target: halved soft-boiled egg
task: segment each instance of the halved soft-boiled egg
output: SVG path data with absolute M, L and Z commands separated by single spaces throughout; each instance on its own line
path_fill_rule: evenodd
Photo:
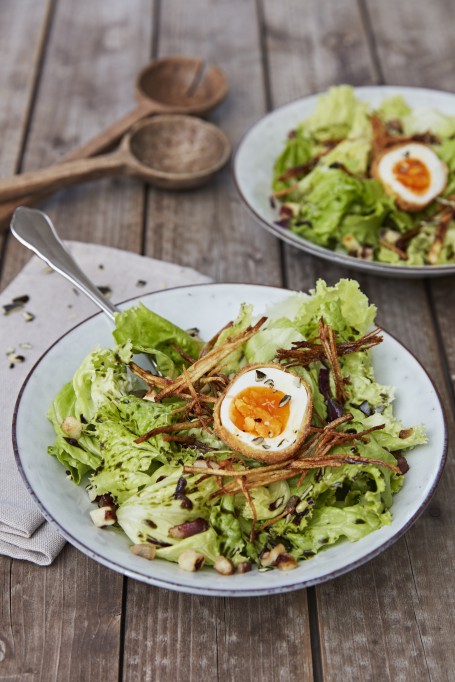
M 232 449 L 254 459 L 265 462 L 279 462 L 290 458 L 302 445 L 308 433 L 311 422 L 313 405 L 312 397 L 308 386 L 304 380 L 276 363 L 259 364 L 247 365 L 236 374 L 215 405 L 214 412 L 214 429 L 219 438 Z
M 409 212 L 416 212 L 423 209 L 442 193 L 446 186 L 448 175 L 448 169 L 446 165 L 431 148 L 424 144 L 412 142 L 390 147 L 383 152 L 372 162 L 371 175 L 381 182 L 387 192 L 394 197 L 398 207 Z

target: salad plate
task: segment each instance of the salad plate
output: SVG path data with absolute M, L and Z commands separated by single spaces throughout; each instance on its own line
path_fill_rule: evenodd
M 448 276 L 455 274 L 455 263 L 435 265 L 401 265 L 362 259 L 340 251 L 333 250 L 312 242 L 280 224 L 279 207 L 279 200 L 271 200 L 274 164 L 283 151 L 287 136 L 301 122 L 314 112 L 320 94 L 293 101 L 272 111 L 257 122 L 247 131 L 237 147 L 232 162 L 232 171 L 236 187 L 243 202 L 260 226 L 283 241 L 309 254 L 338 264 L 342 266 L 386 277 L 415 278 Z M 368 103 L 373 109 L 379 106 L 382 101 L 391 97 L 401 96 L 412 109 L 427 111 L 431 109 L 450 115 L 455 115 L 455 95 L 447 92 L 410 87 L 380 86 L 356 87 L 353 92 L 359 99 Z
M 254 569 L 248 573 L 224 576 L 205 566 L 199 572 L 187 573 L 176 564 L 159 559 L 148 561 L 131 553 L 127 536 L 115 529 L 99 529 L 92 523 L 89 511 L 93 509 L 83 485 L 74 485 L 57 459 L 46 454 L 47 446 L 54 441 L 55 435 L 46 413 L 55 396 L 66 382 L 70 381 L 84 358 L 96 346 L 112 346 L 112 324 L 100 313 L 81 323 L 55 342 L 34 366 L 24 384 L 17 400 L 13 424 L 13 442 L 17 464 L 26 486 L 44 516 L 72 544 L 88 556 L 114 570 L 149 584 L 187 593 L 235 597 L 265 595 L 296 590 L 325 581 L 348 572 L 376 556 L 399 538 L 414 522 L 422 512 L 432 495 L 441 475 L 446 455 L 446 424 L 439 398 L 431 379 L 415 357 L 392 336 L 384 332 L 384 342 L 372 350 L 374 370 L 381 384 L 394 385 L 396 389 L 395 413 L 406 424 L 425 424 L 429 443 L 416 447 L 409 455 L 409 468 L 401 491 L 394 497 L 391 523 L 353 543 L 341 542 L 320 552 L 310 560 L 300 562 L 295 570 L 285 572 L 277 570 L 262 572 Z M 120 308 L 125 309 L 140 302 L 184 329 L 198 327 L 202 339 L 209 339 L 230 320 L 235 319 L 241 304 L 247 302 L 253 305 L 255 314 L 262 315 L 270 304 L 279 303 L 289 296 L 290 291 L 259 285 L 229 284 L 209 284 L 176 288 L 152 293 L 123 303 Z

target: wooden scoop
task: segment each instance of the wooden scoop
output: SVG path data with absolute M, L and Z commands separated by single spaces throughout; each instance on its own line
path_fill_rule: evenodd
M 72 161 L 36 171 L 16 175 L 8 179 L 0 180 L 0 196 L 10 199 L 37 192 L 54 192 L 70 185 L 109 176 L 123 174 L 137 177 L 148 183 L 165 189 L 180 190 L 198 186 L 208 181 L 227 161 L 231 152 L 230 142 L 222 131 L 211 123 L 191 116 L 179 115 L 159 115 L 138 123 L 123 139 L 118 151 L 97 157 Z
M 140 71 L 137 77 L 135 92 L 138 106 L 81 147 L 62 158 L 59 163 L 91 157 L 113 148 L 122 136 L 137 122 L 146 117 L 156 113 L 182 113 L 198 115 L 205 115 L 223 100 L 227 93 L 228 87 L 227 82 L 221 70 L 216 66 L 207 67 L 201 59 L 183 56 L 172 56 L 153 61 Z M 0 226 L 4 228 L 8 226 L 13 212 L 17 206 L 17 202 L 8 202 L 0 204 Z M 34 197 L 24 197 L 22 204 L 35 205 L 47 198 L 41 194 Z M 0 202 L 8 198 L 0 194 Z

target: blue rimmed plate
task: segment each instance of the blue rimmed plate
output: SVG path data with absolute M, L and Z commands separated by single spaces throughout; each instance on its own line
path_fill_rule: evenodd
M 270 205 L 270 200 L 274 162 L 281 152 L 288 133 L 301 121 L 313 112 L 319 95 L 315 95 L 293 101 L 273 111 L 262 118 L 249 129 L 240 142 L 233 157 L 232 168 L 235 184 L 243 202 L 263 228 L 285 242 L 305 252 L 348 268 L 388 277 L 419 278 L 447 276 L 455 274 L 455 264 L 428 266 L 417 266 L 395 265 L 363 260 L 319 246 L 283 227 L 277 225 L 278 211 Z M 355 91 L 359 98 L 370 103 L 373 108 L 379 105 L 383 99 L 392 96 L 401 95 L 412 108 L 433 108 L 455 116 L 455 95 L 451 93 L 421 88 L 385 86 L 357 87 Z
M 321 552 L 310 560 L 301 562 L 295 570 L 289 572 L 273 571 L 261 573 L 256 570 L 243 575 L 221 576 L 212 569 L 204 567 L 199 573 L 184 573 L 177 565 L 161 560 L 147 561 L 129 552 L 130 542 L 123 533 L 95 528 L 88 513 L 93 508 L 82 485 L 78 487 L 66 478 L 64 467 L 46 453 L 46 447 L 54 441 L 54 433 L 45 412 L 58 391 L 71 378 L 83 359 L 95 346 L 112 344 L 111 323 L 101 312 L 78 325 L 54 343 L 30 371 L 17 400 L 13 425 L 13 439 L 17 464 L 27 487 L 46 519 L 54 525 L 67 540 L 87 555 L 114 570 L 149 584 L 188 593 L 225 596 L 256 596 L 292 591 L 328 580 L 353 569 L 379 554 L 401 536 L 420 515 L 434 491 L 441 474 L 446 454 L 446 425 L 438 394 L 430 378 L 416 358 L 393 337 L 384 332 L 384 342 L 372 351 L 377 378 L 382 383 L 396 386 L 396 414 L 407 424 L 425 423 L 429 439 L 429 444 L 417 447 L 409 456 L 410 471 L 406 474 L 403 488 L 394 499 L 392 523 L 355 543 L 344 542 Z M 290 292 L 281 289 L 257 285 L 233 284 L 206 284 L 159 291 L 127 302 L 119 307 L 127 307 L 139 301 L 183 328 L 198 327 L 203 338 L 209 338 L 228 321 L 235 317 L 242 302 L 253 303 L 256 313 L 261 314 L 269 304 L 283 300 Z

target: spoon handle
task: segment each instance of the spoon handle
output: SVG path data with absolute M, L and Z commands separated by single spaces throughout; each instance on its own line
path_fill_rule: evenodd
M 154 103 L 141 100 L 136 107 L 106 129 L 97 135 L 80 147 L 61 158 L 55 166 L 71 161 L 93 157 L 99 154 L 110 150 L 131 127 L 133 125 L 147 116 L 160 111 L 159 107 Z M 49 197 L 43 190 L 30 195 L 23 197 L 20 202 L 17 199 L 9 200 L 4 196 L 0 195 L 0 232 L 8 228 L 13 214 L 19 203 L 31 206 L 37 205 Z
M 152 102 L 148 102 L 144 100 L 138 103 L 135 109 L 132 110 L 106 128 L 80 147 L 66 155 L 62 160 L 64 162 L 93 157 L 112 149 L 119 141 L 134 125 L 145 117 L 161 111 L 160 107 L 156 104 Z
M 78 266 L 61 241 L 49 217 L 41 211 L 24 207 L 18 207 L 15 212 L 11 224 L 11 230 L 16 239 L 40 257 L 54 270 L 63 276 L 82 292 L 85 294 L 113 320 L 114 314 L 117 310 L 113 304 L 101 294 L 99 290 L 89 279 Z
M 9 178 L 0 180 L 0 197 L 7 199 L 23 197 L 29 193 L 42 192 L 54 192 L 67 186 L 92 180 L 107 176 L 119 174 L 126 169 L 127 157 L 123 151 L 87 159 L 81 159 L 54 166 L 16 175 Z

